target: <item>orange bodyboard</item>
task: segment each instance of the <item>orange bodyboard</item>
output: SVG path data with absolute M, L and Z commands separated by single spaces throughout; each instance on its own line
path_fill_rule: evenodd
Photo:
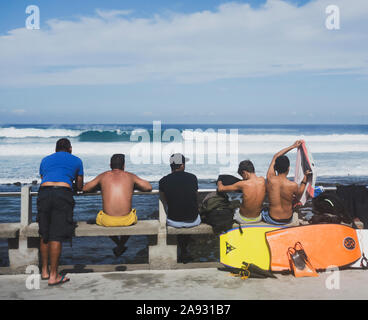
M 340 267 L 348 265 L 356 261 L 361 257 L 361 253 L 356 231 L 352 228 L 343 225 L 331 224 L 320 224 L 286 228 L 268 232 L 266 233 L 266 237 L 271 255 L 271 271 L 277 271 L 290 270 L 290 265 L 288 255 L 288 249 L 294 246 L 296 242 L 300 242 L 308 256 L 310 262 L 316 270 L 322 270 L 331 267 Z

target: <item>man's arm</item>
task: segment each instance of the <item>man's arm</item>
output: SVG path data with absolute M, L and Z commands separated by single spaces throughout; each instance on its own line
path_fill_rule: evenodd
M 243 181 L 240 181 L 234 184 L 226 186 L 223 185 L 222 181 L 218 181 L 217 184 L 217 191 L 220 192 L 234 192 L 241 191 L 242 189 Z
M 163 191 L 161 191 L 159 192 L 160 198 L 162 201 L 165 207 L 166 205 L 167 207 L 167 202 L 165 194 Z
M 145 180 L 140 178 L 137 176 L 133 174 L 132 173 L 133 177 L 135 186 L 135 189 L 137 189 L 143 192 L 151 192 L 152 190 L 152 186 L 149 182 Z
M 82 191 L 83 189 L 84 180 L 84 176 L 83 175 L 81 176 L 77 176 L 76 181 L 76 185 L 77 191 Z
M 83 191 L 84 179 L 84 169 L 82 160 L 79 159 L 79 166 L 75 181 L 75 184 L 77 191 Z
M 312 172 L 308 170 L 305 174 L 303 179 L 300 185 L 297 190 L 296 197 L 298 201 L 300 200 L 303 194 L 306 187 L 306 185 L 308 180 L 308 176 L 312 174 Z
M 90 192 L 95 190 L 98 186 L 99 185 L 103 174 L 101 174 L 96 177 L 96 178 L 89 182 L 82 188 L 83 190 L 83 192 Z
M 273 176 L 276 176 L 276 173 L 274 167 L 276 159 L 280 156 L 284 155 L 294 148 L 299 148 L 303 141 L 301 140 L 297 140 L 294 144 L 286 148 L 285 148 L 278 152 L 274 155 L 268 170 L 267 175 L 267 179 L 269 179 Z

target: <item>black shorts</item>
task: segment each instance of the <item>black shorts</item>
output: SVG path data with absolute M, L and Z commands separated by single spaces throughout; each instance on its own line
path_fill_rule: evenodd
M 46 243 L 50 241 L 58 241 L 60 242 L 70 240 L 74 234 L 75 224 L 73 221 L 73 211 L 75 203 L 72 190 L 66 187 L 40 187 L 38 195 L 37 204 L 38 211 L 37 220 L 39 227 L 39 233 L 44 242 Z

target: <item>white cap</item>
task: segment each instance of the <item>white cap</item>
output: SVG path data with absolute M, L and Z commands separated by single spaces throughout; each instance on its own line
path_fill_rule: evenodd
M 185 156 L 180 153 L 176 153 L 172 155 L 171 154 L 170 161 L 170 165 L 175 164 L 184 164 L 189 161 L 189 158 L 183 157 Z

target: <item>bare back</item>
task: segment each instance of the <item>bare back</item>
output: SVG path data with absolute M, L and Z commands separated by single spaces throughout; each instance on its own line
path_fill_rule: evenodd
M 283 176 L 273 176 L 268 179 L 267 184 L 267 189 L 269 200 L 269 212 L 272 218 L 279 219 L 288 219 L 292 217 L 293 211 L 293 202 L 295 198 L 298 189 L 298 185 L 296 183 L 289 180 Z
M 135 184 L 134 177 L 131 173 L 120 170 L 114 170 L 103 173 L 100 179 L 100 183 L 102 195 L 103 203 L 103 211 L 107 214 L 113 216 L 123 216 L 129 214 L 132 208 L 131 202 Z
M 263 203 L 266 193 L 266 185 L 264 177 L 256 177 L 255 179 L 245 180 L 240 182 L 242 186 L 241 188 L 243 196 L 243 200 L 241 205 L 240 210 L 241 215 L 245 217 L 252 218 L 258 217 L 262 209 Z

